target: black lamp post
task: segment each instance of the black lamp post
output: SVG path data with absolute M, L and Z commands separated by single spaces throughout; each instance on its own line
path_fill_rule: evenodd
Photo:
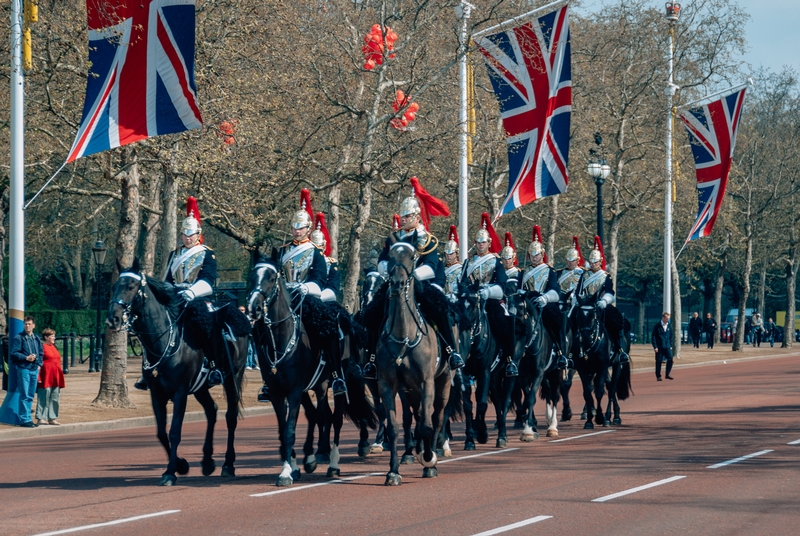
M 590 149 L 590 161 L 588 165 L 588 173 L 594 180 L 597 187 L 597 234 L 600 238 L 601 242 L 605 244 L 603 232 L 603 216 L 602 211 L 603 207 L 602 188 L 603 184 L 610 174 L 610 168 L 605 159 L 600 157 L 598 150 Z M 595 134 L 595 141 L 599 147 L 602 142 L 602 139 L 599 134 Z
M 102 359 L 101 336 L 101 298 L 100 289 L 101 269 L 105 260 L 107 249 L 102 241 L 99 237 L 92 249 L 93 255 L 96 267 L 96 281 L 95 290 L 97 297 L 95 350 L 94 354 L 90 359 L 89 372 L 99 372 Z

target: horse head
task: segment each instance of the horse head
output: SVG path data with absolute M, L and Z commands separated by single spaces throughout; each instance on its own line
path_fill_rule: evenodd
M 119 277 L 112 287 L 109 308 L 106 320 L 106 324 L 115 331 L 120 331 L 129 327 L 137 314 L 141 311 L 145 298 L 144 289 L 147 283 L 147 279 L 140 271 L 138 259 L 134 259 L 133 266 L 124 269 L 117 260 L 116 264 L 119 272 Z
M 276 297 L 280 287 L 279 282 L 281 274 L 277 264 L 272 260 L 262 260 L 255 265 L 250 277 L 251 278 L 250 291 L 247 301 L 247 314 L 253 320 L 260 320 L 266 312 Z
M 364 309 L 369 304 L 373 301 L 376 294 L 381 285 L 384 283 L 385 279 L 377 270 L 373 265 L 365 270 L 365 275 L 362 287 L 360 309 Z
M 586 297 L 578 297 L 575 309 L 575 329 L 582 351 L 589 351 L 595 344 L 599 338 L 600 334 L 599 329 L 599 316 L 598 311 L 592 296 Z
M 410 286 L 416 258 L 416 247 L 413 245 L 416 241 L 416 232 L 406 239 L 399 240 L 392 244 L 389 251 L 388 269 L 389 279 L 389 296 L 397 296 L 402 291 L 406 290 Z

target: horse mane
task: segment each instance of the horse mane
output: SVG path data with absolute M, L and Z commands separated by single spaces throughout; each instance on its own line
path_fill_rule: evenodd
M 171 317 L 176 318 L 180 315 L 185 302 L 178 294 L 177 289 L 169 283 L 153 279 L 148 279 L 147 282 L 153 296 L 158 303 L 166 307 Z

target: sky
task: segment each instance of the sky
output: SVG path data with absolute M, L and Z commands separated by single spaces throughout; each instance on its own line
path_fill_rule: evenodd
M 800 75 L 800 12 L 800 0 L 730 0 L 735 2 L 752 16 L 746 24 L 746 39 L 750 49 L 743 59 L 755 68 L 763 65 L 774 72 L 779 72 L 784 65 L 791 67 Z M 576 11 L 589 10 L 594 12 L 610 0 L 582 0 L 582 7 Z M 653 5 L 663 8 L 665 0 L 653 0 Z M 679 0 L 685 9 L 693 0 Z

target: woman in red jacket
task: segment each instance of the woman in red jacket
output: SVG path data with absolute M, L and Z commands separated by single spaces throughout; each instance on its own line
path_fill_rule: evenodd
M 60 389 L 65 387 L 64 375 L 61 366 L 61 356 L 55 345 L 55 331 L 47 327 L 42 333 L 44 354 L 43 364 L 39 372 L 37 393 L 38 399 L 36 412 L 37 424 L 59 425 L 58 419 L 60 393 Z

